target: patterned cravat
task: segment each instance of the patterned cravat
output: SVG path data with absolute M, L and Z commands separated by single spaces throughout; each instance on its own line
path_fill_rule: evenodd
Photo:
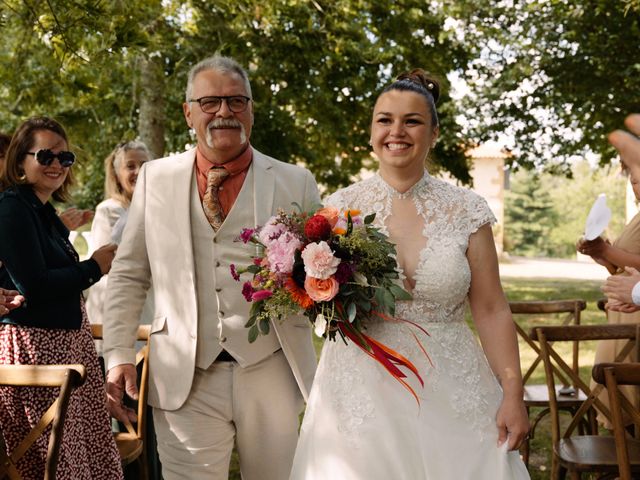
M 224 218 L 224 213 L 220 204 L 218 194 L 218 190 L 221 183 L 230 174 L 224 167 L 212 167 L 207 174 L 207 188 L 202 200 L 203 208 L 205 214 L 214 231 L 218 230 L 223 222 Z

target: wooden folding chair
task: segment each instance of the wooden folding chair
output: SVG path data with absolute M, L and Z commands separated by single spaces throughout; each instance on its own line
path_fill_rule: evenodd
M 0 479 L 7 478 L 14 480 L 22 479 L 17 469 L 16 464 L 51 424 L 52 426 L 49 438 L 45 467 L 44 480 L 55 480 L 60 446 L 62 438 L 66 414 L 72 390 L 82 385 L 86 377 L 86 371 L 84 365 L 0 365 L 0 385 L 19 387 L 58 387 L 60 390 L 57 398 L 43 414 L 37 423 L 19 444 L 10 452 L 6 453 L 6 447 L 0 451 Z
M 148 455 L 146 441 L 146 412 L 148 385 L 148 364 L 149 346 L 148 341 L 150 330 L 150 325 L 140 325 L 137 331 L 137 340 L 146 343 L 136 354 L 136 366 L 139 371 L 139 395 L 136 407 L 138 420 L 135 429 L 130 421 L 123 422 L 127 432 L 114 432 L 114 436 L 120 455 L 123 467 L 136 461 L 139 469 L 139 478 L 144 480 L 148 479 Z M 93 339 L 103 339 L 103 334 L 102 324 L 91 324 Z
M 618 468 L 619 480 L 632 480 L 631 472 L 640 473 L 640 442 L 638 438 L 640 433 L 640 413 L 638 405 L 633 405 L 619 389 L 617 385 L 633 385 L 640 388 L 640 363 L 603 363 L 593 366 L 592 375 L 595 381 L 606 386 L 610 404 Z M 635 436 L 631 437 L 623 420 L 623 411 L 633 421 Z
M 581 312 L 586 308 L 586 301 L 579 299 L 569 300 L 527 301 L 508 302 L 513 316 L 516 330 L 521 339 L 533 350 L 535 356 L 523 375 L 524 389 L 524 400 L 528 415 L 530 416 L 531 408 L 542 408 L 531 421 L 531 430 L 521 449 L 524 462 L 528 467 L 530 452 L 530 439 L 534 438 L 537 425 L 549 412 L 549 396 L 546 384 L 534 384 L 528 383 L 536 369 L 540 366 L 542 361 L 540 349 L 536 339 L 532 339 L 527 330 L 519 323 L 522 318 L 543 325 L 580 325 Z M 558 406 L 561 410 L 575 411 L 586 398 L 560 371 L 556 370 L 561 382 L 556 391 Z M 572 370 L 577 374 L 579 367 L 579 342 L 575 341 L 572 346 Z
M 550 402 L 551 433 L 553 446 L 551 476 L 552 480 L 563 478 L 568 470 L 572 479 L 580 479 L 583 472 L 609 473 L 618 471 L 614 437 L 608 436 L 599 436 L 594 406 L 607 418 L 611 421 L 611 411 L 597 398 L 604 386 L 598 384 L 593 390 L 567 363 L 556 348 L 566 342 L 601 340 L 626 340 L 615 361 L 619 362 L 632 352 L 637 351 L 640 334 L 640 326 L 632 325 L 581 325 L 575 326 L 535 327 L 529 336 L 537 338 L 542 356 Z M 569 378 L 572 384 L 583 393 L 586 399 L 571 416 L 568 422 L 561 424 L 559 405 L 557 399 L 557 370 Z

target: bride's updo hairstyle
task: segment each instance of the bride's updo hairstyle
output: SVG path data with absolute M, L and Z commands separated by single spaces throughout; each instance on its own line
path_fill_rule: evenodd
M 392 90 L 405 91 L 409 91 L 417 93 L 423 96 L 427 103 L 430 112 L 433 129 L 439 125 L 438 117 L 435 105 L 439 99 L 440 91 L 440 86 L 438 81 L 428 73 L 421 69 L 417 68 L 400 74 L 393 83 L 384 88 L 381 94 L 385 93 Z

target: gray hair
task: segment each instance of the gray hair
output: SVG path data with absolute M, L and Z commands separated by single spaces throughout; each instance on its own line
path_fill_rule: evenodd
M 192 67 L 189 72 L 185 98 L 187 103 L 190 101 L 193 88 L 193 81 L 197 74 L 205 70 L 212 70 L 224 73 L 234 73 L 241 77 L 244 83 L 248 96 L 252 98 L 251 88 L 247 72 L 245 70 L 237 61 L 229 57 L 228 57 L 217 54 L 201 61 Z
M 151 159 L 151 154 L 147 146 L 144 142 L 137 140 L 132 140 L 117 146 L 114 153 L 113 164 L 114 168 L 116 169 L 120 168 L 122 162 L 125 156 L 126 152 L 133 150 L 137 150 L 145 153 L 149 160 Z

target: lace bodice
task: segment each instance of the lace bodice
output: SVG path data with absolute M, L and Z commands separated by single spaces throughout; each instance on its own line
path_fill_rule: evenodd
M 371 178 L 339 191 L 329 197 L 325 203 L 342 209 L 351 208 L 359 209 L 365 214 L 376 213 L 375 224 L 394 241 L 404 232 L 390 233 L 388 226 L 391 213 L 413 217 L 406 220 L 422 226 L 423 241 L 419 252 L 412 253 L 419 256 L 412 283 L 414 301 L 398 303 L 398 315 L 422 322 L 461 321 L 464 316 L 464 306 L 470 283 L 470 272 L 466 254 L 470 235 L 483 225 L 495 222 L 495 218 L 483 198 L 468 190 L 448 184 L 432 177 L 425 171 L 424 176 L 407 192 L 400 194 L 391 187 L 377 174 Z M 399 272 L 402 280 L 407 278 L 401 268 Z M 403 205 L 394 205 L 397 201 Z

